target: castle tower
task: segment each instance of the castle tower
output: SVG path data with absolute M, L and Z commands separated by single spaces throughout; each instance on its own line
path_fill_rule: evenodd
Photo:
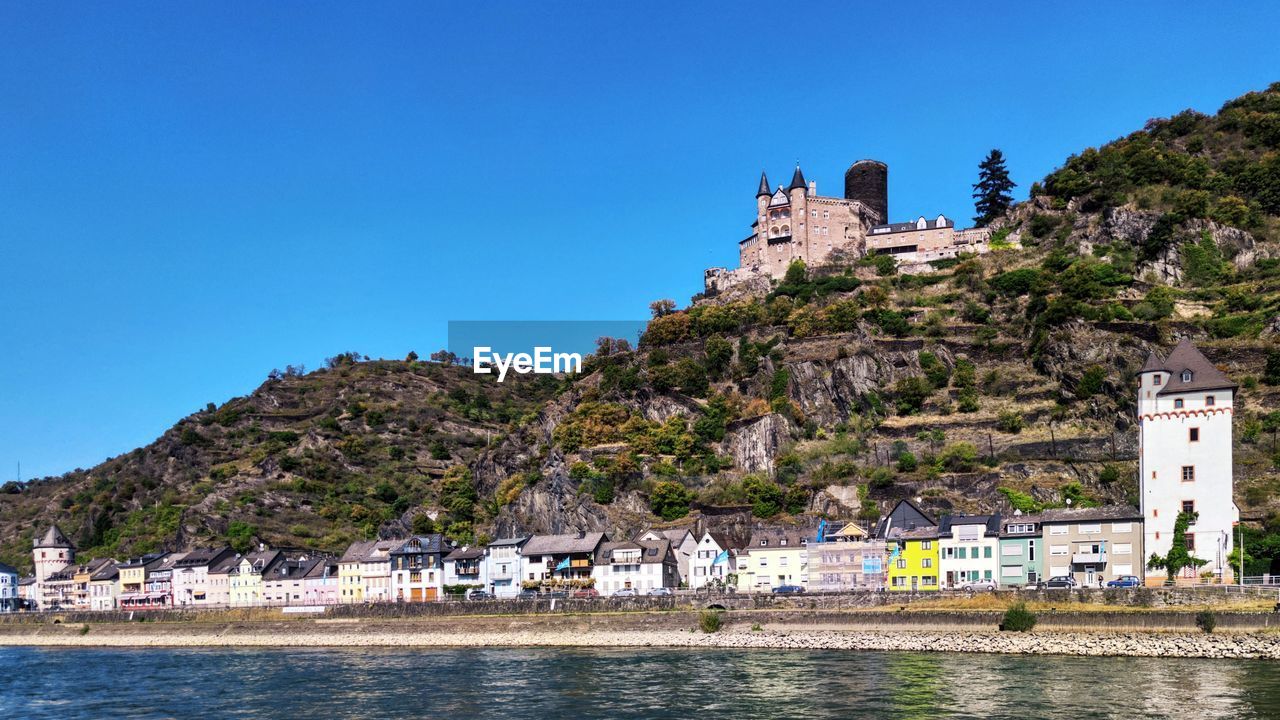
M 56 525 L 51 525 L 42 536 L 33 539 L 33 557 L 37 602 L 43 603 L 45 580 L 53 573 L 61 570 L 74 561 L 76 549 Z
M 807 196 L 808 192 L 808 185 L 798 163 L 791 182 L 786 191 L 790 202 L 791 218 L 791 237 L 792 249 L 790 254 L 791 258 L 810 258 L 810 250 L 808 240 L 810 223 L 807 222 L 808 210 Z
M 1232 425 L 1235 384 L 1211 364 L 1189 340 L 1183 339 L 1164 361 L 1152 353 L 1139 373 L 1138 413 L 1140 450 L 1139 479 L 1141 509 L 1144 520 L 1144 549 L 1148 557 L 1152 554 L 1163 556 L 1170 550 L 1177 516 L 1186 509 L 1199 515 L 1187 531 L 1186 540 L 1191 556 L 1208 561 L 1204 568 L 1183 570 L 1183 576 L 1194 577 L 1206 569 L 1229 578 L 1228 558 L 1233 546 L 1233 529 L 1240 516 L 1233 499 Z
M 846 199 L 859 201 L 880 216 L 879 224 L 889 224 L 887 181 L 888 169 L 886 164 L 877 160 L 864 159 L 853 163 L 845 173 L 845 190 L 844 195 Z

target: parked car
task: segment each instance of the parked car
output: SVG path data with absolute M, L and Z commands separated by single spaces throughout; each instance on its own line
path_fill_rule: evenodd
M 1129 575 L 1125 575 L 1106 583 L 1107 587 L 1125 588 L 1142 586 L 1142 582 L 1137 576 Z
M 1047 582 L 1042 583 L 1042 587 L 1049 589 L 1071 589 L 1076 587 L 1078 583 L 1072 576 L 1053 576 Z
M 993 591 L 997 588 L 994 580 L 983 580 L 973 580 L 965 581 L 960 585 L 960 589 L 967 591 Z
M 674 594 L 671 589 L 667 587 L 655 587 L 648 591 L 647 595 L 652 596 L 670 596 Z
M 636 590 L 628 588 L 624 588 L 615 591 L 612 595 L 612 597 L 636 597 Z
M 538 600 L 539 594 L 536 590 L 530 589 L 525 589 L 520 592 L 517 599 L 524 600 Z
M 544 594 L 543 597 L 550 599 L 564 599 L 569 597 L 568 592 L 561 590 L 554 590 Z
M 772 589 L 773 594 L 800 594 L 805 592 L 805 588 L 798 585 L 780 585 Z
M 489 593 L 482 589 L 471 589 L 465 595 L 465 599 L 473 601 L 490 600 L 494 597 Z
M 573 591 L 570 596 L 576 598 L 594 598 L 599 596 L 598 591 L 593 588 L 582 588 Z

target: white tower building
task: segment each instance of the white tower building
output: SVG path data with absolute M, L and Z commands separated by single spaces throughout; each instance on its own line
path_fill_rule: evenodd
M 74 561 L 76 549 L 57 525 L 51 525 L 42 536 L 33 539 L 33 560 L 37 602 L 44 608 L 44 593 L 46 581 L 51 574 L 61 570 Z
M 1139 477 L 1141 509 L 1144 520 L 1144 548 L 1148 554 L 1165 555 L 1171 546 L 1175 521 L 1182 510 L 1199 513 L 1185 536 L 1191 555 L 1209 562 L 1202 569 L 1184 569 L 1182 576 L 1193 577 L 1206 569 L 1221 575 L 1226 569 L 1233 542 L 1233 526 L 1240 516 L 1233 499 L 1232 419 L 1235 384 L 1213 366 L 1189 340 L 1183 339 L 1164 361 L 1152 352 L 1139 374 L 1140 383 L 1138 406 L 1140 453 Z

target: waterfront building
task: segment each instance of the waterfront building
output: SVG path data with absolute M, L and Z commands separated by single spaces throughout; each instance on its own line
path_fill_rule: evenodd
M 622 589 L 634 590 L 638 594 L 643 594 L 655 588 L 676 588 L 679 584 L 678 560 L 672 550 L 670 541 L 665 538 L 654 540 L 603 542 L 599 546 L 592 571 L 594 586 L 601 595 L 610 595 Z
M 785 585 L 807 587 L 809 582 L 807 544 L 809 539 L 803 531 L 793 531 L 756 530 L 747 545 L 747 553 L 738 557 L 737 590 L 752 592 L 771 592 L 774 587 Z
M 601 544 L 610 540 L 604 532 L 579 532 L 572 534 L 548 535 L 534 535 L 522 548 L 522 578 L 532 586 L 545 584 L 553 585 L 563 581 L 575 586 L 590 585 L 595 559 Z
M 486 560 L 486 549 L 482 546 L 464 546 L 454 550 L 444 557 L 444 585 L 463 585 L 474 586 L 480 589 L 487 589 L 489 582 L 486 574 L 488 567 Z
M 198 548 L 186 553 L 174 562 L 171 579 L 173 603 L 176 606 L 202 606 L 211 604 L 210 597 L 210 583 L 209 572 L 211 568 L 226 558 L 234 557 L 235 553 L 229 546 L 220 548 Z
M 488 579 L 490 592 L 497 598 L 506 598 L 515 597 L 521 590 L 520 582 L 522 569 L 521 561 L 522 549 L 529 539 L 529 535 L 492 541 L 487 547 L 485 575 Z
M 870 537 L 868 532 L 855 523 L 847 523 L 833 531 L 824 534 L 820 543 L 816 540 L 808 544 L 809 575 L 812 585 L 810 589 L 820 591 L 882 590 L 886 583 L 886 546 L 884 542 Z
M 1049 509 L 1039 514 L 1045 550 L 1046 576 L 1051 577 L 1071 575 L 1084 587 L 1100 587 L 1110 580 L 1127 575 L 1144 577 L 1145 560 L 1142 515 L 1138 509 L 1130 506 L 1108 506 L 1095 508 Z
M 41 609 L 60 610 L 67 610 L 74 609 L 75 585 L 74 581 L 77 565 L 68 565 L 51 573 L 41 582 L 41 592 L 40 605 Z
M 375 540 L 371 541 L 358 541 L 351 544 L 339 560 L 339 571 L 340 603 L 385 602 L 391 599 L 391 552 L 402 542 L 398 540 Z
M 147 593 L 147 577 L 150 570 L 160 565 L 166 557 L 166 553 L 152 553 L 130 559 L 118 565 L 118 604 L 121 609 L 143 609 L 167 605 L 165 596 Z
M 444 579 L 444 557 L 451 552 L 452 548 L 440 533 L 411 537 L 395 547 L 390 553 L 391 595 L 396 602 L 413 602 L 434 601 L 442 598 Z
M 70 589 L 71 576 L 56 581 L 59 585 L 47 594 L 45 587 L 46 579 L 65 568 L 74 561 L 76 549 L 57 525 L 50 525 L 43 534 L 33 540 L 33 555 L 35 586 L 33 590 L 34 600 L 39 609 L 48 609 L 52 603 L 60 603 L 64 592 Z
M 264 604 L 264 594 L 265 590 L 263 575 L 274 565 L 284 559 L 282 551 L 261 549 L 259 551 L 249 553 L 241 557 L 238 564 L 231 568 L 228 573 L 229 585 L 229 604 L 233 607 L 252 607 Z
M 0 562 L 0 612 L 13 612 L 20 609 L 19 596 L 19 585 L 20 577 L 16 568 Z
M 687 584 L 689 588 L 698 589 L 705 587 L 722 588 L 730 583 L 729 576 L 735 573 L 738 560 L 737 548 L 730 538 L 722 533 L 705 531 L 696 545 L 689 563 L 689 577 Z
M 1024 514 L 1020 511 L 1015 511 L 1013 516 L 1003 517 L 999 541 L 999 584 L 1003 587 L 1021 588 L 1029 585 L 1033 586 L 1041 580 L 1043 575 L 1045 549 L 1043 543 L 1040 514 Z
M 943 588 L 957 588 L 968 582 L 997 581 L 999 562 L 998 556 L 1001 525 L 1001 515 L 967 515 L 943 516 L 938 527 L 940 554 L 940 573 Z
M 90 584 L 93 574 L 112 561 L 104 558 L 97 558 L 85 563 L 76 564 L 73 569 L 71 565 L 66 569 L 71 573 L 72 577 L 71 595 L 66 607 L 78 610 L 91 610 L 92 602 Z
M 146 580 L 146 592 L 160 600 L 160 604 L 170 606 L 174 605 L 172 582 L 175 563 L 184 557 L 187 553 L 172 553 L 165 556 L 164 560 L 148 572 Z
M 322 559 L 308 556 L 304 553 L 283 553 L 282 557 L 262 573 L 263 592 L 261 604 L 272 606 L 293 606 L 309 604 L 306 594 L 305 579 L 315 566 L 322 563 Z
M 325 605 L 338 604 L 340 597 L 339 568 L 337 560 L 331 557 L 321 557 L 316 560 L 304 577 L 303 583 L 304 595 L 304 605 Z
M 230 580 L 232 571 L 238 567 L 243 557 L 238 553 L 226 556 L 211 564 L 207 572 L 207 605 L 214 607 L 228 607 L 230 603 Z
M 1144 533 L 1144 547 L 1148 553 L 1165 556 L 1172 545 L 1176 520 L 1183 511 L 1194 513 L 1195 520 L 1183 539 L 1192 556 L 1208 561 L 1202 568 L 1189 567 L 1183 571 L 1183 578 L 1194 578 L 1202 571 L 1229 578 L 1228 557 L 1232 551 L 1234 527 L 1240 516 L 1233 499 L 1232 425 L 1236 384 L 1212 364 L 1189 340 L 1183 339 L 1164 360 L 1152 352 L 1139 372 L 1138 409 L 1139 433 L 1139 492 Z
M 106 611 L 116 609 L 118 605 L 119 573 L 117 563 L 113 560 L 108 560 L 97 569 L 90 577 L 88 582 L 90 601 L 90 609 L 94 611 Z
M 892 592 L 910 592 L 937 591 L 939 587 L 939 528 L 933 525 L 917 526 L 909 524 L 905 526 L 888 526 L 886 542 L 888 555 L 886 559 L 888 588 Z
M 680 585 L 684 587 L 692 587 L 691 578 L 691 565 L 693 556 L 699 544 L 699 540 L 689 527 L 682 527 L 662 530 L 648 530 L 637 539 L 643 541 L 655 541 L 664 539 L 670 542 L 673 552 L 677 558 Z

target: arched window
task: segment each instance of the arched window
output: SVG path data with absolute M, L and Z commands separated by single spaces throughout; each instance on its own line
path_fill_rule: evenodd
M 782 232 L 784 235 L 790 233 L 790 229 L 788 225 L 784 225 L 783 227 L 782 225 Z
M 778 233 L 778 228 L 775 226 L 770 229 L 770 236 L 776 236 L 780 233 Z

